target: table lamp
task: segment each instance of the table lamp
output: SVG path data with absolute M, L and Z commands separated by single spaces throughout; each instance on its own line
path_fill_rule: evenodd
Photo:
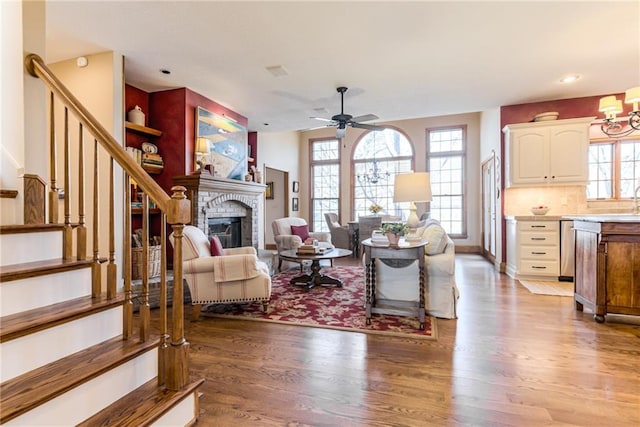
M 416 207 L 415 202 L 425 202 L 433 200 L 431 191 L 429 173 L 425 172 L 413 172 L 409 173 L 399 174 L 395 176 L 394 185 L 394 193 L 393 202 L 410 202 L 410 214 L 405 225 L 411 229 L 417 228 L 419 221 L 416 211 Z
M 195 149 L 196 155 L 196 162 L 199 166 L 199 170 L 202 171 L 207 163 L 209 152 L 210 145 L 210 141 L 205 138 L 199 137 L 196 141 L 196 145 Z

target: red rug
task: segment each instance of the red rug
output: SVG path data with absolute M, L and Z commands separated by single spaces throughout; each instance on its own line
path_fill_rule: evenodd
M 424 330 L 418 329 L 418 317 L 372 314 L 371 325 L 366 325 L 364 302 L 364 272 L 362 267 L 336 266 L 338 267 L 324 267 L 321 272 L 343 281 L 343 288 L 318 286 L 309 291 L 289 284 L 291 278 L 301 274 L 298 268 L 275 275 L 272 279 L 272 298 L 267 312 L 263 314 L 260 303 L 242 304 L 221 304 L 211 305 L 203 309 L 202 315 L 210 317 L 238 318 L 295 325 L 344 330 L 356 332 L 392 335 L 428 339 L 436 339 L 436 326 L 435 319 L 427 315 Z

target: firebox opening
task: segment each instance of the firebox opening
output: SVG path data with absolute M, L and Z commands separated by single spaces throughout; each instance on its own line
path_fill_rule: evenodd
M 208 221 L 208 235 L 211 236 L 216 235 L 224 248 L 234 248 L 242 246 L 242 236 L 241 217 L 227 217 L 225 218 L 210 218 Z

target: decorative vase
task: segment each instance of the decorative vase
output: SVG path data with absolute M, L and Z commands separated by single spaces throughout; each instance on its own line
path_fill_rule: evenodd
M 386 235 L 387 239 L 388 239 L 390 244 L 393 245 L 397 245 L 399 241 L 400 237 L 400 235 L 395 233 L 387 232 Z
M 128 112 L 128 121 L 138 125 L 145 126 L 145 115 L 142 111 L 141 106 L 140 108 L 137 104 L 133 109 Z

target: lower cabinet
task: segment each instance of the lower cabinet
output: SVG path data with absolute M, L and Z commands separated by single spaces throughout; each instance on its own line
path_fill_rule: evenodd
M 586 307 L 594 313 L 594 319 L 598 322 L 604 322 L 606 313 L 633 315 L 640 315 L 640 223 L 618 223 L 583 221 L 574 221 L 576 237 L 575 301 L 577 310 L 581 311 Z
M 560 244 L 559 221 L 551 220 L 507 220 L 507 266 L 506 273 L 510 276 L 516 278 L 542 278 L 548 280 L 556 280 L 560 272 Z

